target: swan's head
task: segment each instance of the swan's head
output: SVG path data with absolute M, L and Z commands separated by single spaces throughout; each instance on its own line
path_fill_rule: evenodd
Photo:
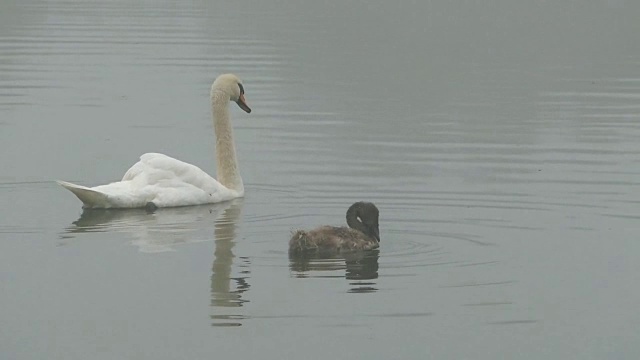
M 212 86 L 212 93 L 215 91 L 221 91 L 229 95 L 231 101 L 236 102 L 241 109 L 250 114 L 251 110 L 247 104 L 244 95 L 244 88 L 240 79 L 236 75 L 232 74 L 222 74 L 216 78 Z

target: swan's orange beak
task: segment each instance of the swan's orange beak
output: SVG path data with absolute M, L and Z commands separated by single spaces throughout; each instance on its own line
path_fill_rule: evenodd
M 251 113 L 251 109 L 250 108 L 246 103 L 245 99 L 244 94 L 241 94 L 239 98 L 236 102 L 241 109 L 248 113 Z

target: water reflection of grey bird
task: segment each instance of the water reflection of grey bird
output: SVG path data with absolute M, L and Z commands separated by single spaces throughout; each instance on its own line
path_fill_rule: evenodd
M 339 254 L 331 256 L 308 255 L 304 256 L 290 254 L 290 269 L 293 273 L 294 277 L 302 278 L 315 277 L 344 277 L 348 280 L 351 280 L 350 285 L 352 286 L 349 292 L 373 292 L 377 291 L 376 282 L 366 280 L 373 280 L 378 278 L 378 268 L 379 250 L 372 250 L 368 251 Z M 344 270 L 344 275 L 333 275 L 329 273 Z

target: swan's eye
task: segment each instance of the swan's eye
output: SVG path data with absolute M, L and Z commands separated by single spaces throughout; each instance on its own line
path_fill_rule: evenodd
M 238 83 L 238 87 L 239 85 L 241 95 L 243 95 L 245 92 L 242 84 Z

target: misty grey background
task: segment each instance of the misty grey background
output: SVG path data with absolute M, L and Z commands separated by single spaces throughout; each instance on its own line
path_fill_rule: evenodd
M 0 3 L 0 356 L 4 359 L 125 359 L 280 358 L 589 359 L 636 359 L 640 355 L 639 224 L 640 124 L 640 3 L 632 1 L 402 1 L 223 1 L 4 1 Z M 78 199 L 54 183 L 57 178 L 92 186 L 118 180 L 143 152 L 161 152 L 196 165 L 214 175 L 214 144 L 208 95 L 211 81 L 222 72 L 234 72 L 243 78 L 251 115 L 231 106 L 246 197 L 227 204 L 159 210 L 151 215 L 139 210 L 82 213 Z M 300 263 L 287 259 L 287 242 L 292 229 L 323 224 L 343 224 L 345 208 L 358 199 L 372 201 L 380 208 L 381 251 L 373 258 L 319 260 Z

